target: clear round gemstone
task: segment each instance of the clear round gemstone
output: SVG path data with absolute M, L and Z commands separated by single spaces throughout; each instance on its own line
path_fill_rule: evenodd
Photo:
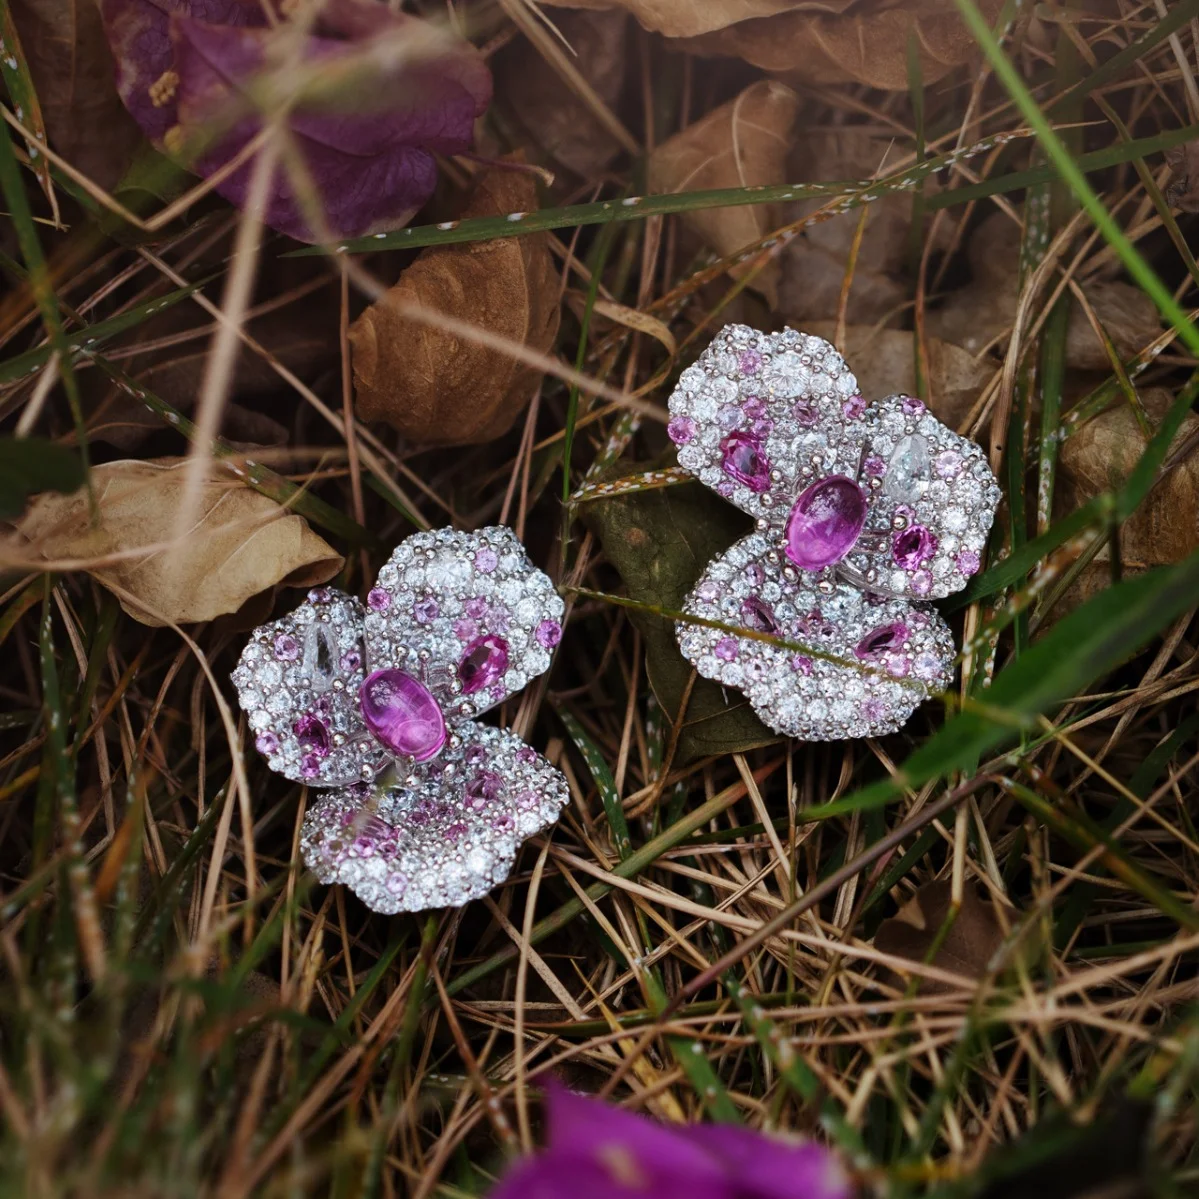
M 805 570 L 817 570 L 840 561 L 856 543 L 867 516 L 867 503 L 863 491 L 845 475 L 834 475 L 820 480 L 801 493 L 793 506 L 786 528 L 786 556 L 797 566 Z
M 423 684 L 411 676 L 397 669 L 386 669 L 373 672 L 364 681 L 360 689 L 360 704 L 365 724 L 378 741 L 398 756 L 424 761 L 434 756 L 446 743 L 447 733 L 443 715 L 434 697 Z

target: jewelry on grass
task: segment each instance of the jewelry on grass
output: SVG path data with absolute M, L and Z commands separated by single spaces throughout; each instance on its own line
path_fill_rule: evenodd
M 464 903 L 485 894 L 508 876 L 520 842 L 554 822 L 570 796 L 563 774 L 514 734 L 474 720 L 546 671 L 561 635 L 564 606 L 548 577 L 533 565 L 511 529 L 493 526 L 468 535 L 448 529 L 412 535 L 398 546 L 363 603 L 328 586 L 314 589 L 294 613 L 256 629 L 232 676 L 259 750 L 276 773 L 316 788 L 330 788 L 307 813 L 301 835 L 302 859 L 322 883 L 343 883 L 375 911 L 389 914 Z
M 925 602 L 957 592 L 978 569 L 1001 492 L 980 448 L 942 425 L 917 398 L 895 395 L 868 405 L 842 358 L 827 341 L 788 329 L 772 335 L 734 324 L 725 328 L 681 378 L 670 400 L 669 434 L 678 447 L 678 464 L 755 519 L 758 528 L 710 564 L 683 606 L 688 614 L 727 628 L 679 622 L 676 630 L 681 650 L 702 675 L 743 691 L 762 720 L 777 732 L 807 740 L 829 740 L 885 734 L 899 729 L 923 700 L 951 683 L 954 646 L 949 627 Z M 728 627 L 764 633 L 812 648 L 807 654 L 731 632 Z

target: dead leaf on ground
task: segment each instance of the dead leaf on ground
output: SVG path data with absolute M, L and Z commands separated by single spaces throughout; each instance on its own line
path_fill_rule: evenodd
M 99 511 L 97 524 L 91 522 L 86 489 L 67 495 L 40 495 L 17 526 L 15 535 L 0 542 L 0 562 L 83 561 L 98 563 L 88 569 L 101 584 L 115 588 L 125 612 L 145 625 L 197 623 L 236 612 L 250 599 L 279 585 L 309 586 L 327 581 L 340 569 L 343 559 L 298 516 L 243 483 L 216 464 L 202 489 L 200 506 L 181 553 L 164 547 L 172 538 L 183 490 L 184 464 L 175 459 L 143 461 L 123 460 L 92 468 L 91 479 Z
M 595 533 L 609 562 L 618 572 L 630 599 L 676 611 L 711 559 L 748 531 L 746 517 L 701 486 L 690 483 L 662 489 L 637 492 L 587 503 L 579 509 L 584 522 Z M 743 698 L 706 679 L 696 678 L 687 706 L 675 760 L 676 766 L 710 755 L 739 752 L 776 741 L 778 737 L 763 725 Z M 656 698 L 669 721 L 675 721 L 694 670 L 680 654 L 672 621 L 630 608 L 628 618 L 642 634 L 647 673 Z M 623 461 L 616 464 L 597 481 L 610 481 L 645 470 L 645 465 Z
M 1186 457 L 1170 470 L 1120 528 L 1121 571 L 1124 576 L 1134 576 L 1152 567 L 1178 562 L 1199 548 L 1199 416 L 1187 415 L 1172 444 L 1167 461 L 1189 444 L 1191 448 Z M 1081 426 L 1060 448 L 1056 512 L 1063 517 L 1100 494 L 1121 486 L 1142 454 L 1147 440 L 1129 406 L 1123 402 Z M 1046 629 L 1113 583 L 1110 549 L 1106 543 L 1083 569 L 1052 610 L 1044 625 Z M 1174 397 L 1168 390 L 1155 388 L 1140 393 L 1141 401 L 1153 423 L 1159 422 Z
M 505 433 L 534 396 L 543 374 L 502 350 L 483 345 L 435 323 L 414 320 L 401 314 L 402 307 L 417 306 L 435 314 L 443 313 L 543 354 L 551 350 L 560 321 L 559 280 L 549 249 L 548 234 L 539 234 L 424 249 L 389 292 L 360 316 L 350 328 L 357 412 L 363 420 L 385 422 L 413 441 L 430 445 L 460 445 L 486 442 Z M 537 208 L 534 178 L 524 171 L 496 168 L 481 176 L 463 217 L 486 217 Z
M 137 125 L 125 109 L 117 91 L 113 61 L 94 0 L 13 0 L 11 9 L 41 107 L 49 142 L 70 164 L 108 191 L 117 184 L 144 139 Z
M 501 54 L 495 66 L 496 91 L 538 145 L 553 158 L 581 177 L 590 179 L 601 172 L 623 150 L 619 140 L 557 72 L 549 68 L 536 47 L 523 37 Z M 570 48 L 572 62 L 605 105 L 614 110 L 620 102 L 627 74 L 627 15 L 619 10 L 555 14 L 554 25 Z
M 804 8 L 816 8 L 824 12 L 835 12 L 849 7 L 855 0 L 546 0 L 553 7 L 595 10 L 620 7 L 632 14 L 646 29 L 671 37 L 688 37 L 724 29 L 737 23 Z
M 1187 213 L 1199 213 L 1199 139 L 1166 149 L 1164 157 L 1172 172 L 1172 178 L 1165 192 L 1165 199 L 1169 205 Z
M 816 85 L 856 83 L 879 89 L 905 91 L 909 88 L 909 44 L 917 46 L 924 84 L 932 84 L 978 55 L 977 45 L 950 0 L 893 0 L 889 3 L 803 5 L 804 11 L 789 11 L 773 16 L 742 21 L 718 32 L 687 39 L 681 47 L 698 55 L 739 57 L 757 67 Z M 980 0 L 979 7 L 989 23 L 997 16 L 1003 0 Z
M 302 379 L 311 380 L 338 364 L 337 339 L 329 335 L 337 320 L 336 295 L 321 291 L 246 322 L 245 330 L 280 364 Z M 289 386 L 263 356 L 239 341 L 229 391 L 231 399 L 222 410 L 219 434 L 235 448 L 282 446 L 289 438 L 288 428 L 269 414 L 270 410 L 291 413 L 297 404 Z M 203 326 L 200 335 L 177 344 L 148 349 L 121 363 L 125 374 L 182 412 L 191 412 L 197 400 L 197 380 L 202 376 L 211 348 L 210 326 Z M 88 372 L 89 428 L 93 437 L 128 453 L 164 426 L 160 417 L 99 372 Z M 137 342 L 154 344 L 197 328 L 196 310 L 181 304 L 163 312 L 138 330 Z M 281 395 L 287 397 L 284 406 L 276 402 Z
M 775 81 L 761 80 L 662 144 L 651 155 L 649 166 L 650 191 L 657 194 L 778 184 L 784 181 L 792 129 L 799 113 L 800 99 L 791 89 Z M 683 213 L 682 220 L 714 251 L 725 258 L 761 238 L 773 226 L 772 206 L 756 204 Z M 775 305 L 780 269 L 777 261 L 773 261 L 756 273 L 750 285 Z M 737 277 L 744 268 L 731 271 Z
M 912 209 L 910 193 L 891 193 L 868 205 L 866 223 L 856 260 L 847 309 L 848 321 L 859 325 L 898 319 L 910 299 L 911 285 L 903 276 L 908 256 Z M 858 208 L 807 226 L 802 236 L 791 241 L 781 255 L 782 277 L 779 289 L 779 310 L 794 322 L 829 318 L 837 312 L 861 213 Z M 871 179 L 888 172 L 888 164 L 900 161 L 892 142 L 855 127 L 841 130 L 803 134 L 797 141 L 787 170 L 788 179 L 803 182 Z M 936 250 L 949 244 L 956 220 L 943 217 L 930 229 Z M 821 208 L 825 201 L 809 200 L 784 207 L 784 220 L 796 220 Z M 939 190 L 935 179 L 926 183 L 926 195 Z
M 973 277 L 971 283 L 945 297 L 940 307 L 927 315 L 927 331 L 976 354 L 997 340 L 1002 350 L 1018 309 L 1019 226 L 1002 213 L 994 213 L 980 225 L 971 238 L 968 255 Z M 1160 317 L 1153 300 L 1137 287 L 1120 281 L 1093 279 L 1082 284 L 1082 291 L 1121 357 L 1126 359 L 1143 349 L 1161 333 Z M 1109 356 L 1080 304 L 1072 304 L 1067 331 L 1066 365 L 1077 370 L 1110 370 Z
M 913 332 L 852 325 L 846 328 L 844 342 L 840 348 L 858 382 L 862 395 L 871 400 L 895 394 L 916 394 L 914 336 Z M 926 340 L 930 408 L 940 421 L 955 429 L 961 426 L 995 368 L 992 364 L 979 361 L 959 347 L 930 336 Z M 803 331 L 833 341 L 836 333 L 836 321 L 809 321 L 802 324 Z
M 986 974 L 991 958 L 1003 942 L 1015 912 L 1009 909 L 1001 916 L 993 899 L 981 897 L 974 882 L 967 882 L 963 889 L 961 908 L 930 961 L 931 965 L 971 979 L 980 979 Z M 874 938 L 875 949 L 914 962 L 925 962 L 949 914 L 952 895 L 952 882 L 945 878 L 922 885 L 894 916 L 882 922 Z M 923 978 L 919 986 L 925 994 L 952 990 L 950 985 Z

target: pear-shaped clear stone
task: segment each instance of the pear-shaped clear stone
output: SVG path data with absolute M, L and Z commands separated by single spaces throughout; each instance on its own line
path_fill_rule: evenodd
M 918 434 L 912 434 L 904 437 L 898 442 L 888 462 L 884 480 L 884 490 L 887 496 L 897 502 L 911 503 L 921 499 L 929 485 L 931 473 L 931 461 L 927 439 Z

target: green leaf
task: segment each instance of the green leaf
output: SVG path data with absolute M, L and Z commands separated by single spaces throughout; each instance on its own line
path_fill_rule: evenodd
M 747 532 L 747 518 L 701 486 L 693 483 L 658 490 L 629 493 L 588 503 L 578 513 L 599 539 L 608 560 L 617 569 L 629 597 L 641 603 L 676 611 L 709 562 Z M 738 693 L 728 693 L 716 683 L 697 677 L 686 710 L 674 761 L 680 765 L 704 756 L 741 752 L 778 740 Z M 629 608 L 629 618 L 642 634 L 648 677 L 655 696 L 668 721 L 675 722 L 694 671 L 678 650 L 673 623 L 659 616 Z M 617 462 L 606 476 L 617 480 L 633 472 L 629 463 Z
M 23 510 L 28 497 L 41 491 L 73 492 L 84 484 L 86 476 L 82 460 L 76 452 L 47 439 L 38 437 L 22 438 L 0 437 L 0 518 L 7 519 L 18 516 Z

